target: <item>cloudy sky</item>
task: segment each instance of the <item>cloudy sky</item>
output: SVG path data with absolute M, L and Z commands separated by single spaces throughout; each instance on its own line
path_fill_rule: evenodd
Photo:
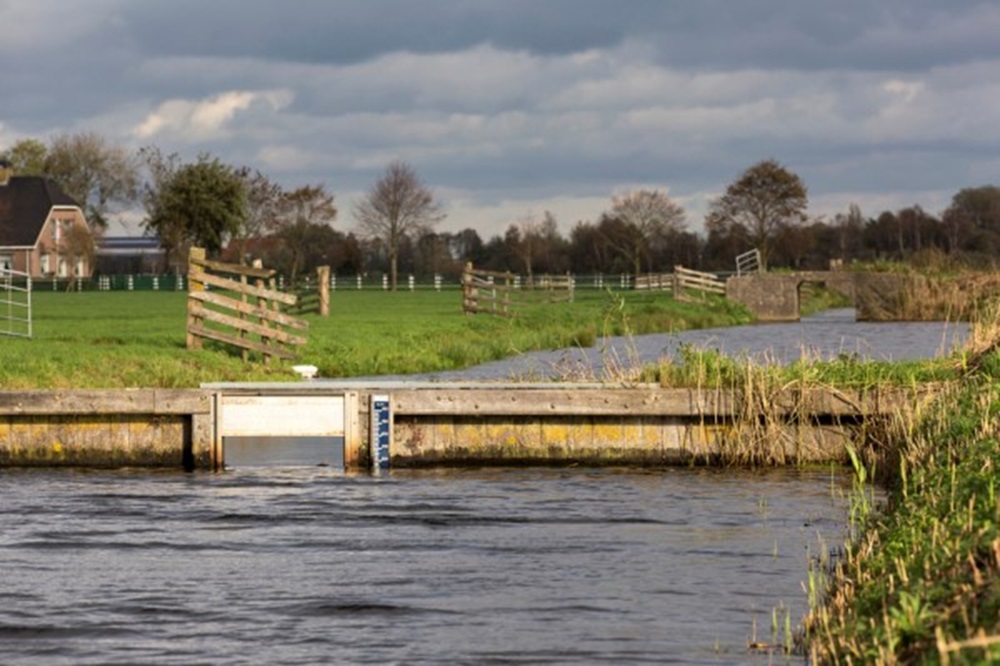
M 520 218 L 552 210 L 566 235 L 577 220 L 596 220 L 614 194 L 638 187 L 663 188 L 686 208 L 690 227 L 700 231 L 706 204 L 752 163 L 773 157 L 800 175 L 809 188 L 811 213 L 832 215 L 856 201 L 867 216 L 916 203 L 937 214 L 961 187 L 1000 183 L 1000 1 L 991 0 L 271 0 L 0 0 L 0 152 L 21 138 L 91 130 L 132 148 L 152 144 L 189 160 L 206 151 L 236 166 L 254 166 L 288 187 L 322 183 L 336 196 L 342 230 L 352 227 L 351 206 L 394 158 L 410 162 L 446 206 L 445 231 L 474 227 L 486 238 Z

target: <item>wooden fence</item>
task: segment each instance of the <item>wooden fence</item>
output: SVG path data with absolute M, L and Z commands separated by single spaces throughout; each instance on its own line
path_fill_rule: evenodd
M 211 340 L 239 348 L 245 360 L 251 352 L 262 354 L 266 363 L 273 357 L 290 359 L 295 357 L 294 346 L 304 344 L 307 339 L 289 331 L 307 329 L 309 323 L 280 311 L 283 306 L 288 307 L 296 305 L 297 296 L 276 290 L 275 271 L 257 266 L 251 267 L 206 260 L 204 248 L 191 248 L 189 258 L 189 290 L 188 301 L 187 346 L 190 350 L 201 348 L 204 340 Z
M 679 266 L 675 266 L 674 296 L 676 300 L 687 301 L 694 300 L 692 292 L 703 300 L 709 294 L 725 296 L 726 292 L 725 282 L 714 274 L 692 270 Z
M 466 314 L 487 313 L 508 317 L 516 315 L 518 309 L 535 304 L 566 302 L 572 302 L 574 294 L 574 280 L 569 274 L 562 276 L 535 276 L 530 279 L 525 279 L 508 272 L 497 272 L 475 269 L 470 262 L 465 268 L 462 278 L 463 302 L 463 310 Z
M 302 314 L 313 313 L 325 317 L 329 317 L 330 297 L 330 266 L 319 266 L 317 271 L 315 284 L 306 282 L 295 288 L 297 303 L 287 309 L 292 314 Z
M 634 283 L 634 290 L 656 290 L 665 291 L 670 290 L 672 291 L 676 289 L 675 281 L 677 277 L 672 273 L 666 273 L 664 274 L 649 274 L 636 276 Z

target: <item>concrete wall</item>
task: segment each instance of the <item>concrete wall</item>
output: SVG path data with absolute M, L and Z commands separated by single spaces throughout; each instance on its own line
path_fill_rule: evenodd
M 212 469 L 212 395 L 199 390 L 138 389 L 134 390 L 53 391 L 0 392 L 0 466 L 164 467 Z
M 72 391 L 0 392 L 0 466 L 166 467 L 192 469 L 220 469 L 224 459 L 225 405 L 239 404 L 239 396 L 266 397 L 254 402 L 262 413 L 254 416 L 256 436 L 282 438 L 297 426 L 269 412 L 273 408 L 288 416 L 288 409 L 327 410 L 331 404 L 343 411 L 334 418 L 344 434 L 344 459 L 349 470 L 370 468 L 369 406 L 372 395 L 388 395 L 391 403 L 391 463 L 397 466 L 453 464 L 667 464 L 722 461 L 752 464 L 778 464 L 846 460 L 846 443 L 856 438 L 866 419 L 911 410 L 919 398 L 910 393 L 783 388 L 749 398 L 738 390 L 664 389 L 654 385 L 614 386 L 600 384 L 374 383 L 316 381 L 291 384 L 221 384 L 200 390 Z M 273 432 L 257 428 L 273 425 Z
M 828 271 L 811 271 L 782 274 L 770 273 L 733 277 L 728 280 L 726 286 L 726 297 L 748 308 L 758 320 L 763 322 L 796 321 L 800 319 L 800 287 L 807 283 L 819 284 L 849 297 L 855 305 L 858 320 L 888 321 L 908 319 L 909 315 L 905 307 L 905 294 L 910 284 L 910 278 L 899 274 Z

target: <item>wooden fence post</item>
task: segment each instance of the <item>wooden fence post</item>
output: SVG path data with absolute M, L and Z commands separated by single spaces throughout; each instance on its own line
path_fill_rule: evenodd
M 476 292 L 473 281 L 473 266 L 472 262 L 467 262 L 463 271 L 462 278 L 463 302 L 463 312 L 466 314 L 475 314 L 478 310 L 478 306 L 476 302 Z
M 205 284 L 202 280 L 204 269 L 198 262 L 205 260 L 206 254 L 203 248 L 191 247 L 189 250 L 188 273 L 189 292 L 199 292 L 205 290 Z M 191 303 L 189 298 L 188 310 L 187 333 L 187 349 L 201 349 L 203 345 L 201 338 L 191 333 L 192 329 L 201 327 L 202 318 L 192 313 Z
M 330 266 L 319 266 L 317 269 L 317 274 L 319 298 L 319 314 L 323 317 L 328 317 L 330 309 Z
M 268 300 L 258 296 L 257 303 L 258 308 L 263 310 L 268 309 L 269 305 Z M 262 278 L 255 278 L 255 286 L 259 289 L 265 289 L 267 286 Z M 258 269 L 263 268 L 263 264 L 262 259 L 258 258 L 252 262 L 252 267 Z M 272 346 L 273 342 L 270 338 L 262 338 L 262 344 L 268 349 Z M 270 364 L 270 353 L 264 352 L 263 356 L 265 365 Z M 271 328 L 266 320 L 261 319 L 261 325 L 267 328 Z M 247 357 L 247 350 L 244 350 L 244 361 Z

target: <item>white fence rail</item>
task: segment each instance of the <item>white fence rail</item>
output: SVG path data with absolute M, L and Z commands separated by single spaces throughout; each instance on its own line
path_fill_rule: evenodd
M 30 276 L 26 273 L 0 268 L 0 334 L 10 336 L 31 338 L 33 334 L 32 327 L 32 301 L 31 296 L 32 284 Z
M 665 273 L 661 274 L 651 274 L 637 275 L 634 280 L 634 290 L 651 290 L 670 291 L 675 289 L 675 282 L 676 278 L 673 273 Z
M 736 261 L 737 276 L 755 274 L 761 272 L 761 257 L 759 249 L 754 249 L 737 256 Z

